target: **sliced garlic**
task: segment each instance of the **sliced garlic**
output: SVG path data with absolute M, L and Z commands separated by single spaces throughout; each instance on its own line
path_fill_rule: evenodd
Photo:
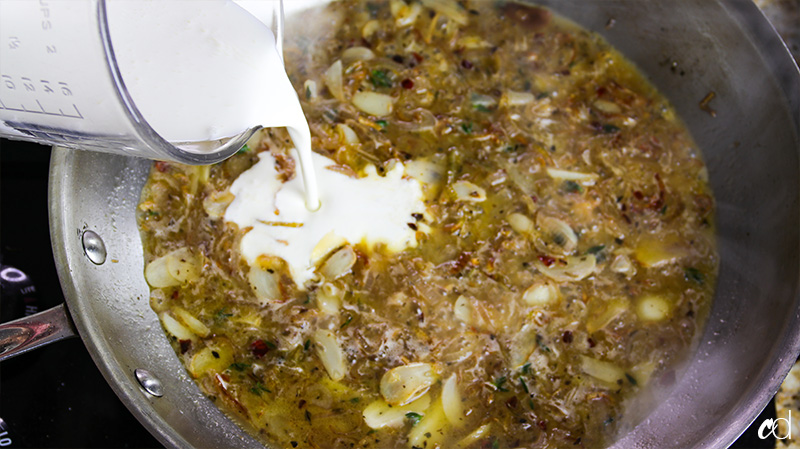
M 353 95 L 352 102 L 354 106 L 363 112 L 374 116 L 381 117 L 390 115 L 392 113 L 394 100 L 391 96 L 379 93 L 366 91 L 362 91 Z
M 569 225 L 565 222 L 557 218 L 546 216 L 538 216 L 536 222 L 546 246 L 550 252 L 567 255 L 573 253 L 577 247 L 578 237 Z
M 350 272 L 351 268 L 355 264 L 357 257 L 352 247 L 346 246 L 333 253 L 320 267 L 320 272 L 326 279 L 334 280 L 339 278 Z
M 561 260 L 557 260 L 548 267 L 539 260 L 535 260 L 534 264 L 538 270 L 548 277 L 558 282 L 571 282 L 581 280 L 594 273 L 596 266 L 596 259 L 594 255 L 585 255 L 583 256 L 570 256 L 563 259 L 563 264 Z
M 508 216 L 507 221 L 514 231 L 526 236 L 529 236 L 533 234 L 535 230 L 535 226 L 532 220 L 525 215 L 518 213 L 513 213 Z
M 358 61 L 365 61 L 373 59 L 375 55 L 371 49 L 361 46 L 355 46 L 347 49 L 343 51 L 341 58 L 344 65 L 349 65 L 353 62 Z
M 457 181 L 451 186 L 458 200 L 468 202 L 482 202 L 486 200 L 486 191 L 482 188 L 469 181 Z
M 312 337 L 315 344 L 317 354 L 331 379 L 335 381 L 340 381 L 346 375 L 347 371 L 344 354 L 338 342 L 334 333 L 328 330 L 317 330 Z
M 442 441 L 445 435 L 444 429 L 448 422 L 441 402 L 441 398 L 435 401 L 416 425 L 412 427 L 408 435 L 408 445 L 412 448 L 433 448 L 440 447 Z
M 625 380 L 625 374 L 623 370 L 616 365 L 612 363 L 595 359 L 587 356 L 581 356 L 581 368 L 583 372 L 595 378 L 607 383 L 616 385 L 618 380 Z
M 536 283 L 530 286 L 523 294 L 523 299 L 528 305 L 544 307 L 555 303 L 559 300 L 557 288 L 548 282 L 543 282 L 541 283 Z
M 342 64 L 341 60 L 335 61 L 322 76 L 328 89 L 333 97 L 340 101 L 345 101 L 344 94 L 342 72 Z
M 411 402 L 425 394 L 437 378 L 436 373 L 432 365 L 428 363 L 411 363 L 411 364 L 399 366 L 391 369 L 382 376 L 380 383 L 380 391 L 385 400 L 390 404 L 402 406 Z
M 205 348 L 198 351 L 193 357 L 189 365 L 189 371 L 195 379 L 209 372 L 221 372 L 228 368 L 234 361 L 232 347 L 225 341 L 217 341 L 209 343 Z
M 461 395 L 458 389 L 458 382 L 456 374 L 452 374 L 443 385 L 441 398 L 444 414 L 451 425 L 456 426 L 463 424 L 464 418 L 463 407 Z
M 467 298 L 463 296 L 459 296 L 456 301 L 453 308 L 454 314 L 457 319 L 467 324 L 472 324 L 472 309 L 470 304 Z
M 660 321 L 668 317 L 672 308 L 669 302 L 664 297 L 653 295 L 647 295 L 637 300 L 636 312 L 640 319 L 644 321 Z
M 416 400 L 404 406 L 392 406 L 383 400 L 379 399 L 369 404 L 364 410 L 362 414 L 367 425 L 373 429 L 378 429 L 386 427 L 395 428 L 401 427 L 405 421 L 407 413 L 412 413 L 423 414 L 429 407 L 431 402 L 429 394 L 425 394 Z
M 180 307 L 173 307 L 172 312 L 176 318 L 184 324 L 195 334 L 201 337 L 206 337 L 210 335 L 211 331 L 206 325 L 186 310 Z
M 546 170 L 549 176 L 555 179 L 575 181 L 587 186 L 594 185 L 599 176 L 595 174 L 584 173 L 551 168 L 547 168 Z
M 317 304 L 321 312 L 326 315 L 334 315 L 338 313 L 341 306 L 342 294 L 343 292 L 333 285 L 326 282 L 321 288 L 317 290 L 316 299 Z

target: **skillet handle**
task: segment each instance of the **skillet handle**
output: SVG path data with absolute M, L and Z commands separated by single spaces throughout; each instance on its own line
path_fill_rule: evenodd
M 0 324 L 0 361 L 7 359 L 44 345 L 60 340 L 77 336 L 77 332 L 68 314 L 64 303 L 36 314 L 9 322 Z

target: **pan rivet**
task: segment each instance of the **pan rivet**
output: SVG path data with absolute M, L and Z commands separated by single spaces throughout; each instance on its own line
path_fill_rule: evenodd
M 93 231 L 89 230 L 82 233 L 82 242 L 84 251 L 89 260 L 99 266 L 105 262 L 107 254 L 105 246 L 103 241 L 99 235 Z
M 144 369 L 136 369 L 134 373 L 137 380 L 144 390 L 155 397 L 159 397 L 163 396 L 163 387 L 160 381 L 148 371 Z

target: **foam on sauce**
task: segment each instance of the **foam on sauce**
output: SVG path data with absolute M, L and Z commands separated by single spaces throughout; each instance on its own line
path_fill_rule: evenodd
M 230 189 L 236 198 L 226 210 L 225 220 L 237 224 L 240 229 L 253 227 L 241 240 L 240 252 L 251 266 L 261 254 L 278 256 L 289 264 L 294 282 L 301 287 L 314 276 L 314 267 L 311 261 L 312 251 L 324 237 L 339 236 L 351 244 L 364 243 L 368 248 L 382 243 L 388 251 L 397 252 L 417 245 L 416 232 L 408 223 L 415 223 L 412 215 L 425 213 L 422 189 L 419 181 L 404 176 L 404 166 L 398 163 L 383 176 L 378 175 L 374 166 L 366 166 L 365 177 L 355 178 L 328 168 L 336 165 L 335 161 L 314 152 L 311 156 L 320 182 L 325 188 L 321 193 L 321 208 L 313 213 L 303 206 L 303 188 L 297 177 L 283 183 L 278 177 L 273 156 L 267 152 L 259 153 L 260 160 L 251 168 L 240 175 Z

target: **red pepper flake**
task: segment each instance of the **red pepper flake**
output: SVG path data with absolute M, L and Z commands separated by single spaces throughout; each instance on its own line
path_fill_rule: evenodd
M 179 340 L 181 354 L 184 354 L 189 351 L 189 350 L 191 346 L 191 340 Z
M 640 201 L 644 199 L 644 196 L 642 192 L 637 190 L 633 192 L 634 197 L 638 200 L 640 200 Z
M 544 431 L 548 430 L 547 429 L 547 422 L 544 420 L 540 420 L 536 425 Z
M 408 227 L 413 230 L 416 231 L 418 230 L 418 226 L 414 223 L 407 223 Z
M 255 356 L 260 358 L 264 356 L 268 352 L 270 348 L 263 340 L 259 339 L 254 341 L 250 346 L 251 353 Z
M 590 348 L 594 348 L 596 345 L 596 343 L 590 336 L 587 340 L 587 342 Z
M 516 396 L 512 396 L 511 398 L 506 401 L 505 405 L 510 409 L 514 409 L 517 407 L 518 403 L 518 399 Z
M 534 203 L 537 203 L 538 201 L 538 197 L 536 195 L 532 195 L 531 198 Z
M 401 84 L 404 89 L 411 89 L 414 87 L 414 83 L 411 79 L 405 78 L 407 79 L 402 80 Z
M 465 59 L 461 61 L 461 66 L 466 69 L 471 69 L 475 66 L 468 60 Z
M 564 332 L 562 336 L 562 341 L 565 343 L 571 343 L 573 340 L 573 335 L 571 331 L 568 330 Z
M 171 295 L 171 299 L 177 299 L 179 295 L 179 290 L 174 290 Z
M 417 62 L 419 63 L 423 61 L 424 60 L 423 56 L 416 52 L 412 52 L 412 55 Z
M 539 255 L 538 258 L 542 264 L 544 264 L 546 267 L 550 267 L 554 262 L 555 264 L 555 259 L 552 257 L 544 255 Z
M 160 172 L 166 172 L 169 167 L 169 163 L 162 161 L 157 161 L 153 164 L 155 164 L 155 168 Z

